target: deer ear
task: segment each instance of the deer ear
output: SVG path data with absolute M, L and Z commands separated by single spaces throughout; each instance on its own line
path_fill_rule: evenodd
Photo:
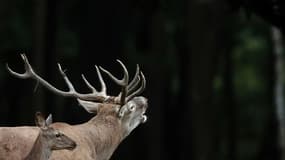
M 48 114 L 50 115 L 46 118 L 45 122 L 46 121 L 47 126 L 48 126 L 53 123 L 52 114 Z
M 35 123 L 38 127 L 42 128 L 46 128 L 47 126 L 46 122 L 43 116 L 40 112 L 36 112 L 35 117 Z
M 99 107 L 103 104 L 99 103 L 88 101 L 77 99 L 77 100 L 80 106 L 81 105 L 87 112 L 91 113 L 95 113 L 96 114 L 99 108 Z

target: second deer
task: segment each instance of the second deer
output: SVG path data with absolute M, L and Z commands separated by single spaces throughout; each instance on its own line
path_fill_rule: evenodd
M 52 150 L 58 150 L 65 149 L 72 150 L 76 147 L 76 143 L 71 139 L 57 130 L 49 126 L 52 122 L 52 118 L 51 113 L 46 120 L 44 118 L 40 112 L 35 113 L 35 121 L 36 125 L 40 128 L 40 131 L 31 151 L 30 152 L 24 160 L 48 160 L 51 155 Z

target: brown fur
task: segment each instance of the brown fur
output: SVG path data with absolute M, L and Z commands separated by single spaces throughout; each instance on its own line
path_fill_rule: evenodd
M 113 114 L 107 113 L 111 115 L 106 115 L 102 113 L 93 118 L 89 122 L 79 125 L 74 125 L 74 126 L 66 124 L 60 123 L 54 123 L 52 126 L 61 130 L 65 134 L 74 140 L 77 144 L 77 148 L 73 152 L 67 151 L 54 151 L 50 159 L 53 160 L 61 159 L 64 160 L 72 160 L 70 159 L 79 160 L 105 160 L 110 158 L 112 154 L 119 144 L 123 139 L 124 135 L 122 133 L 123 128 L 121 128 L 120 121 L 116 118 L 115 111 Z
M 66 123 L 55 123 L 50 126 L 59 130 L 64 134 L 71 138 L 77 143 L 77 147 L 72 151 L 66 150 L 54 151 L 49 159 L 54 160 L 104 160 L 109 159 L 114 151 L 118 145 L 124 138 L 123 130 L 117 117 L 115 111 L 110 113 L 110 109 L 115 109 L 112 107 L 107 107 L 104 112 L 99 112 L 97 116 L 93 118 L 89 121 L 85 123 L 77 125 L 70 125 Z M 20 157 L 27 154 L 30 151 L 39 131 L 36 127 L 4 127 L 0 129 L 0 160 L 7 159 L 4 157 L 12 157 L 8 160 L 20 160 L 19 156 Z
M 35 115 L 35 119 L 36 125 L 40 128 L 39 133 L 34 143 L 32 148 L 29 153 L 24 159 L 25 160 L 48 160 L 51 155 L 52 151 L 57 150 L 69 149 L 70 150 L 74 149 L 76 147 L 76 143 L 71 139 L 57 130 L 49 126 L 52 122 L 52 118 L 51 115 L 45 120 L 41 113 L 37 112 Z
M 121 61 L 117 60 L 124 70 L 124 77 L 120 80 L 116 80 L 111 73 L 101 67 L 100 69 L 96 66 L 97 73 L 103 89 L 98 93 L 83 76 L 84 81 L 93 92 L 89 94 L 81 94 L 77 93 L 65 73 L 61 68 L 60 64 L 58 64 L 59 70 L 69 88 L 69 92 L 58 90 L 34 72 L 25 55 L 21 53 L 21 56 L 25 64 L 26 71 L 23 74 L 15 72 L 7 66 L 8 71 L 17 78 L 27 79 L 31 78 L 36 80 L 54 93 L 68 97 L 72 97 L 76 98 L 80 105 L 90 113 L 97 113 L 97 116 L 85 123 L 78 125 L 71 125 L 64 123 L 56 123 L 51 126 L 59 130 L 76 142 L 77 146 L 73 151 L 66 151 L 62 150 L 53 152 L 50 159 L 55 160 L 108 160 L 121 141 L 134 129 L 141 123 L 146 122 L 147 118 L 144 114 L 147 108 L 147 99 L 143 97 L 137 97 L 145 88 L 145 78 L 138 65 L 135 76 L 132 81 L 128 84 L 128 73 L 126 68 Z M 24 149 L 18 148 L 23 155 L 27 148 L 30 149 L 35 139 L 35 135 L 39 132 L 31 128 L 30 133 L 23 132 L 23 134 L 31 134 L 30 137 L 24 137 L 18 134 L 19 138 L 14 142 L 10 142 L 0 141 L 0 147 L 4 148 L 0 152 L 6 153 L 9 150 L 14 151 L 13 145 L 9 147 L 9 144 L 20 143 L 19 141 L 24 141 L 28 146 Z M 116 83 L 122 87 L 122 90 L 119 96 L 115 97 L 111 96 L 107 96 L 105 84 L 101 75 L 100 70 L 101 70 L 110 76 Z M 0 133 L 0 136 L 4 136 L 5 139 L 8 135 Z
M 9 160 L 20 160 L 28 154 L 31 149 L 33 145 L 34 140 L 35 141 L 39 131 L 40 130 L 36 127 L 30 127 L 26 126 L 28 127 L 1 127 L 0 130 L 0 160 L 7 160 L 7 157 L 9 157 Z

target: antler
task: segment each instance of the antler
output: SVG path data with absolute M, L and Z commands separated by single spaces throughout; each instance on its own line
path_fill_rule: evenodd
M 23 73 L 18 73 L 14 71 L 6 64 L 8 71 L 14 76 L 18 78 L 25 79 L 29 79 L 29 78 L 37 80 L 37 81 L 48 89 L 56 94 L 67 97 L 74 97 L 80 99 L 80 100 L 91 101 L 102 103 L 111 103 L 123 105 L 134 97 L 140 94 L 145 88 L 145 78 L 143 74 L 140 70 L 138 64 L 137 67 L 136 73 L 132 81 L 128 85 L 129 77 L 128 72 L 125 66 L 121 61 L 117 60 L 122 67 L 124 71 L 124 77 L 120 80 L 116 78 L 108 71 L 101 67 L 95 66 L 97 73 L 101 86 L 101 91 L 98 92 L 87 80 L 82 73 L 82 77 L 84 81 L 88 87 L 92 92 L 92 93 L 83 94 L 79 93 L 74 89 L 73 85 L 66 75 L 62 69 L 60 64 L 58 64 L 58 68 L 60 73 L 65 81 L 70 91 L 63 91 L 56 88 L 48 82 L 35 73 L 28 60 L 25 54 L 20 54 L 24 62 L 25 70 L 27 70 Z M 109 76 L 114 82 L 122 87 L 119 96 L 107 96 L 107 89 L 104 81 L 100 72 L 99 68 Z M 138 85 L 141 81 L 141 84 L 138 88 Z
M 145 78 L 142 72 L 140 72 L 139 65 L 137 65 L 136 73 L 132 81 L 128 84 L 129 78 L 128 72 L 126 68 L 123 63 L 119 60 L 117 60 L 122 67 L 124 71 L 124 77 L 120 80 L 119 80 L 108 71 L 101 67 L 99 68 L 104 72 L 116 83 L 122 87 L 121 90 L 120 94 L 116 97 L 120 99 L 120 104 L 122 105 L 124 104 L 134 97 L 142 92 L 145 88 Z M 141 85 L 138 89 L 137 88 L 139 83 L 142 78 Z M 135 90 L 136 88 L 137 90 Z

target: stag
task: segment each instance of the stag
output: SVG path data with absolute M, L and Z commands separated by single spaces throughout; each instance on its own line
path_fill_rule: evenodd
M 117 60 L 124 72 L 124 75 L 122 79 L 118 79 L 108 71 L 101 67 L 95 66 L 99 81 L 101 85 L 101 90 L 97 91 L 86 78 L 82 73 L 82 78 L 91 92 L 86 94 L 78 93 L 64 71 L 62 69 L 60 64 L 58 64 L 58 69 L 69 89 L 68 91 L 65 91 L 58 89 L 42 78 L 34 71 L 25 55 L 21 53 L 21 56 L 24 62 L 25 69 L 25 73 L 18 73 L 14 71 L 7 65 L 8 71 L 15 77 L 23 79 L 33 79 L 55 94 L 66 97 L 74 97 L 78 102 L 87 112 L 97 114 L 88 121 L 84 123 L 76 125 L 72 125 L 65 123 L 54 123 L 50 126 L 59 130 L 76 142 L 77 146 L 73 151 L 69 151 L 61 150 L 53 152 L 50 158 L 52 160 L 108 160 L 121 142 L 123 140 L 138 126 L 142 123 L 146 122 L 147 118 L 145 114 L 148 106 L 147 100 L 144 96 L 139 96 L 145 88 L 145 78 L 138 65 L 133 79 L 129 82 L 129 75 L 125 66 L 121 61 Z M 38 131 L 30 127 L 16 127 L 8 129 L 11 132 L 25 132 L 27 136 L 18 135 L 17 139 L 27 143 L 27 148 L 31 147 L 31 145 L 35 140 L 35 136 Z M 121 87 L 120 93 L 116 96 L 107 95 L 107 89 L 101 74 L 101 70 L 115 82 L 115 83 Z M 17 152 L 25 152 L 25 149 L 21 148 L 17 148 Z M 0 140 L 3 135 L 0 134 Z
M 39 134 L 35 141 L 32 149 L 29 153 L 24 159 L 25 160 L 48 160 L 53 150 L 60 150 L 65 149 L 72 150 L 76 147 L 76 143 L 71 139 L 57 130 L 49 126 L 52 122 L 52 115 L 50 114 L 46 120 L 45 120 L 40 112 L 35 113 L 35 121 L 36 125 L 40 128 Z M 8 157 L 7 157 L 7 159 L 12 159 Z

